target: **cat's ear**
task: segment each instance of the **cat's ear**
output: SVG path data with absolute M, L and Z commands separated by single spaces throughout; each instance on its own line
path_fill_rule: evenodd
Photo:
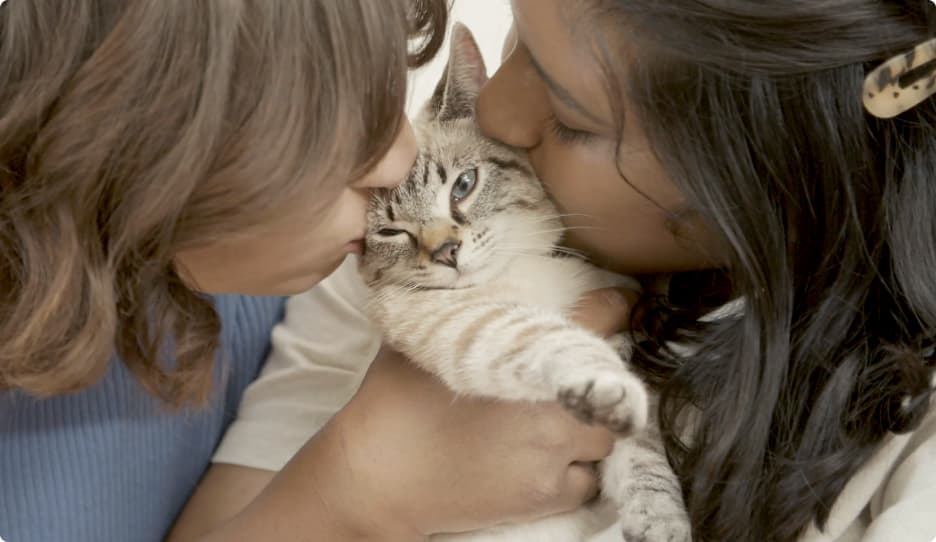
M 460 23 L 455 23 L 451 38 L 449 60 L 441 78 L 427 106 L 428 115 L 441 121 L 473 117 L 479 92 L 488 79 L 483 59 L 477 44 L 468 28 Z

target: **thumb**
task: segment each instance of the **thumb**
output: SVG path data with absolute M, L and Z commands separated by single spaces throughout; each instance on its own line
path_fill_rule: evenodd
M 578 324 L 603 337 L 608 337 L 626 328 L 629 322 L 631 312 L 639 298 L 640 293 L 632 289 L 618 288 L 606 288 L 589 291 L 575 304 L 570 313 L 570 318 Z

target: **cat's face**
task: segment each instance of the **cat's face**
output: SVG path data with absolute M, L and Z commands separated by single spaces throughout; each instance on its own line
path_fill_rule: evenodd
M 561 222 L 525 156 L 514 149 L 482 137 L 474 118 L 474 101 L 485 78 L 483 63 L 473 39 L 465 28 L 458 26 L 454 32 L 448 69 L 426 109 L 414 125 L 420 145 L 419 157 L 408 178 L 397 188 L 376 193 L 369 206 L 366 250 L 360 266 L 366 281 L 435 288 L 462 288 L 485 282 L 496 276 L 519 254 L 548 255 L 561 236 Z

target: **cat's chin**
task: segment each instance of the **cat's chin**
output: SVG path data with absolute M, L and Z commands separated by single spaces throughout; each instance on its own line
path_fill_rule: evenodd
M 402 286 L 426 290 L 459 290 L 468 289 L 494 281 L 508 268 L 514 258 L 491 259 L 475 260 L 467 265 L 456 270 L 448 268 L 438 269 L 429 276 L 424 276 L 422 280 L 415 282 L 412 269 L 374 270 L 365 265 L 361 269 L 366 282 L 373 287 Z

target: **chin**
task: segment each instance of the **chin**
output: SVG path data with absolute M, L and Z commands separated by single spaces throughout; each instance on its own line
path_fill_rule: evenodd
M 314 287 L 326 277 L 327 274 L 318 274 L 314 276 L 309 276 L 287 280 L 276 285 L 268 291 L 257 295 L 278 296 L 290 296 L 303 293 Z
M 301 275 L 297 275 L 287 278 L 277 283 L 271 290 L 259 295 L 288 296 L 295 295 L 303 293 L 313 288 L 326 278 L 336 271 L 344 261 L 343 257 L 342 259 L 327 266 L 322 266 L 308 271 Z

